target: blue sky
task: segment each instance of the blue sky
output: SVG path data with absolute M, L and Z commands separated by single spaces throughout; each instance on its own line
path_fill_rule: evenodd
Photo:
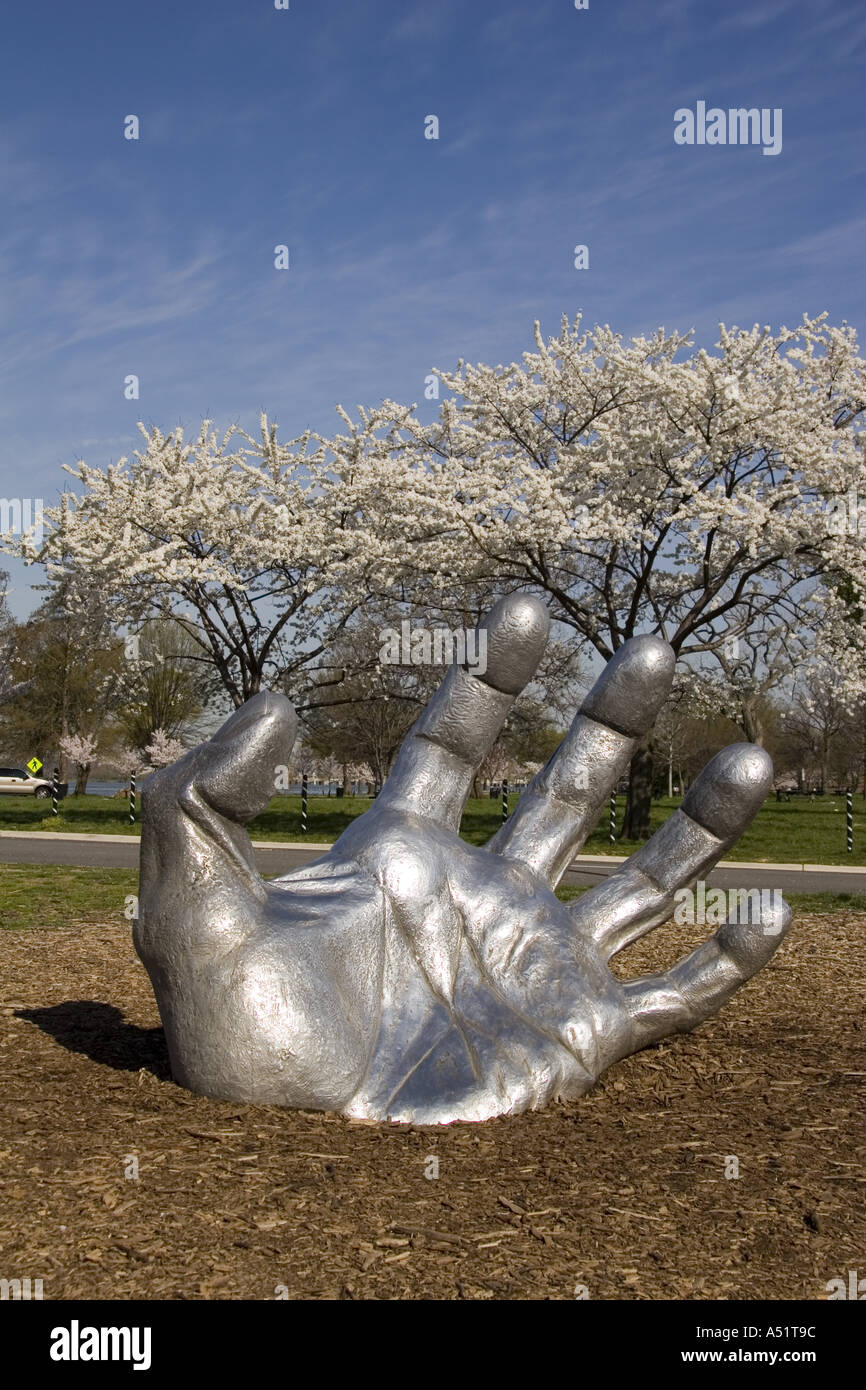
M 194 432 L 203 416 L 255 430 L 261 408 L 279 422 L 281 435 L 338 428 L 333 406 L 423 400 L 425 374 L 458 361 L 510 362 L 530 347 L 533 319 L 554 334 L 563 311 L 631 333 L 694 326 L 699 343 L 714 344 L 717 324 L 796 323 L 804 311 L 863 326 L 865 8 L 860 0 L 805 0 L 592 0 L 584 12 L 567 0 L 293 0 L 287 12 L 265 0 L 150 0 L 141 6 L 94 0 L 81 7 L 49 0 L 11 9 L 6 17 L 0 127 L 0 381 L 0 496 L 57 497 L 64 462 L 104 466 L 138 447 L 137 419 Z M 711 106 L 783 108 L 783 149 L 775 158 L 754 147 L 677 146 L 673 112 L 700 100 Z M 21 617 L 35 604 L 28 585 L 42 576 L 13 563 L 12 609 Z M 122 382 L 130 372 L 140 377 L 140 400 L 125 401 Z M 573 247 L 589 245 L 590 269 L 574 270 Z M 276 244 L 290 247 L 291 269 L 274 270 Z M 124 140 L 124 117 L 140 117 L 140 140 Z M 424 140 L 425 116 L 439 117 L 439 141 Z

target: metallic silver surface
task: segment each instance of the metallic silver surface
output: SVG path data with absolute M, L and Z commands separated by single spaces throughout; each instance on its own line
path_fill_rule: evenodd
M 772 956 L 791 920 L 788 907 L 776 905 L 759 919 L 728 923 L 665 974 L 622 983 L 607 969 L 611 955 L 672 915 L 675 892 L 705 874 L 746 828 L 771 786 L 772 764 L 761 748 L 736 744 L 716 757 L 663 828 L 607 880 L 569 906 L 558 901 L 552 889 L 601 814 L 642 733 L 651 726 L 670 686 L 675 659 L 660 639 L 642 636 L 622 646 L 581 708 L 566 739 L 526 790 L 514 814 L 483 850 L 460 841 L 457 829 L 475 769 L 491 747 L 517 694 L 531 678 L 548 637 L 548 613 L 536 599 L 517 594 L 499 602 L 488 616 L 488 666 L 483 678 L 453 667 L 407 738 L 381 795 L 322 858 L 276 881 L 261 880 L 244 826 L 268 804 L 295 737 L 296 718 L 286 697 L 263 692 L 238 710 L 211 741 L 149 778 L 144 791 L 140 908 L 134 939 L 160 1004 L 175 1080 L 195 1091 L 226 1099 L 339 1111 L 350 1117 L 430 1124 L 480 1120 L 584 1094 L 607 1067 L 646 1044 L 706 1020 Z

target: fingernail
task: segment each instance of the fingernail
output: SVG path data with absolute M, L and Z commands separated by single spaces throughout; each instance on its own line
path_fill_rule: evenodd
M 294 717 L 294 711 L 290 701 L 279 692 L 262 691 L 252 697 L 235 711 L 212 738 L 210 742 L 222 742 L 236 738 L 249 729 L 277 716 Z
M 546 645 L 550 626 L 550 618 L 547 608 L 536 596 L 524 593 L 516 593 L 499 600 L 478 626 L 487 631 L 487 667 L 483 680 L 505 694 L 519 694 L 533 677 Z
M 712 759 L 682 800 L 682 810 L 719 839 L 736 838 L 751 821 L 768 794 L 773 781 L 773 763 L 766 751 L 758 746 L 739 742 L 724 749 Z
M 670 690 L 676 659 L 673 649 L 658 636 L 645 635 L 630 639 L 618 649 L 582 705 L 580 713 L 610 726 L 619 732 L 632 737 L 640 736 L 651 727 Z

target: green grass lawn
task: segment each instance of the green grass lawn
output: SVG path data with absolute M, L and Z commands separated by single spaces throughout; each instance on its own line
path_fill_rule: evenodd
M 803 797 L 779 804 L 770 796 L 741 840 L 725 857 L 736 860 L 851 865 L 866 865 L 866 802 L 860 795 L 854 798 L 854 854 L 848 854 L 845 845 L 845 798 L 826 796 L 811 803 Z M 0 830 L 18 830 L 120 834 L 140 834 L 140 823 L 131 826 L 126 801 L 98 796 L 70 797 L 60 803 L 60 815 L 53 817 L 50 804 L 30 797 L 0 796 Z M 303 836 L 300 830 L 300 797 L 279 797 L 250 827 L 254 840 L 331 842 L 372 803 L 366 798 L 334 798 L 310 796 L 308 830 Z M 468 801 L 461 828 L 463 839 L 481 845 L 495 832 L 501 818 L 500 802 L 489 799 L 475 799 Z M 633 841 L 608 842 L 607 811 L 584 847 L 584 853 L 627 854 L 639 846 Z M 680 802 L 666 797 L 653 804 L 652 825 L 656 829 Z M 625 797 L 618 798 L 618 817 L 621 824 Z
M 46 928 L 124 921 L 127 896 L 138 893 L 138 875 L 136 870 L 80 868 L 65 866 L 4 865 L 0 866 L 0 928 L 13 929 Z M 819 894 L 786 894 L 786 899 L 795 910 L 824 913 L 836 910 L 866 911 L 866 893 Z M 589 889 L 562 887 L 557 890 L 557 895 L 566 902 Z

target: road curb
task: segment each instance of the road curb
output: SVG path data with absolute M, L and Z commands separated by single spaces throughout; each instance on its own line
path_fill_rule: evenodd
M 721 859 L 715 868 L 733 870 L 768 870 L 790 872 L 819 873 L 826 872 L 856 874 L 866 874 L 866 865 L 841 865 L 800 863 L 796 862 L 778 863 L 766 861 L 742 861 Z M 0 839 L 22 839 L 43 841 L 140 844 L 140 835 L 55 832 L 4 831 L 0 832 Z M 298 849 L 326 852 L 332 848 L 332 843 L 252 840 L 253 848 L 274 851 Z M 577 855 L 568 867 L 585 867 L 625 863 L 628 856 L 604 855 Z

